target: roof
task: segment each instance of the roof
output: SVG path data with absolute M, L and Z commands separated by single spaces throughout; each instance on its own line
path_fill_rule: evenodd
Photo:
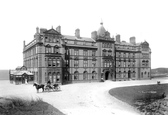
M 76 36 L 64 35 L 63 34 L 64 38 L 71 40 L 86 41 L 91 42 L 95 42 L 95 40 L 91 38 L 83 37 L 77 38 Z
M 139 46 L 141 44 L 139 43 L 134 44 L 123 41 L 121 42 L 117 42 L 116 40 L 115 44 L 125 45 L 130 46 Z
M 18 76 L 20 76 L 24 74 L 31 75 L 32 75 L 34 74 L 28 71 L 19 71 L 13 70 L 15 71 L 11 71 L 11 74 Z
M 43 33 L 52 34 L 61 35 L 61 34 L 52 28 L 52 29 L 44 31 Z
M 103 23 L 101 23 L 101 25 L 97 32 L 97 35 L 102 37 L 106 35 L 105 34 L 106 31 L 103 25 Z

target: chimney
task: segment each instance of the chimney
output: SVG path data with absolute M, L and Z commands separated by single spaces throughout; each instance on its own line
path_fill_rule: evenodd
M 25 39 L 23 42 L 23 48 L 25 48 Z
M 116 36 L 116 41 L 120 43 L 120 35 L 118 33 Z
M 130 43 L 132 44 L 136 44 L 136 38 L 134 37 L 130 37 Z
M 39 27 L 36 27 L 36 32 L 38 35 L 39 31 Z
M 97 31 L 93 31 L 91 34 L 91 38 L 95 40 L 96 40 L 97 36 Z
M 75 32 L 75 36 L 78 38 L 80 38 L 80 29 L 76 29 Z
M 56 29 L 56 31 L 60 33 L 61 35 L 61 26 L 58 26 Z

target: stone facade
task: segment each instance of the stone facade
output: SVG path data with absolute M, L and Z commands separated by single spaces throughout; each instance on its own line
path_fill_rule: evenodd
M 120 80 L 139 79 L 143 79 L 150 78 L 151 60 L 149 44 L 146 42 L 136 44 L 135 40 L 135 36 L 130 38 L 130 44 L 120 40 L 120 35 L 116 35 L 116 40 L 110 37 L 110 33 L 103 28 L 103 24 L 102 22 L 98 31 L 93 31 L 90 38 L 82 37 L 80 35 L 80 29 L 75 29 L 75 36 L 63 35 L 61 33 L 61 26 L 59 26 L 55 29 L 52 28 L 48 30 L 43 28 L 39 29 L 37 26 L 36 32 L 32 41 L 26 45 L 24 40 L 23 59 L 23 65 L 27 67 L 29 71 L 33 72 L 35 76 L 35 81 L 39 83 L 46 83 L 50 79 L 52 83 L 58 83 L 62 84 L 80 82 L 91 82 L 98 81 L 102 78 L 106 80 L 114 80 L 112 81 Z

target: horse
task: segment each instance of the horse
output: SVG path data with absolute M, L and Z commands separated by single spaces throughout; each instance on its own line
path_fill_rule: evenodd
M 60 88 L 59 84 L 53 84 L 53 89 L 58 90 L 60 90 Z
M 45 85 L 44 84 L 40 84 L 40 85 L 36 83 L 34 83 L 33 86 L 35 86 L 38 93 L 40 88 L 41 90 L 41 87 L 44 93 L 44 87 Z

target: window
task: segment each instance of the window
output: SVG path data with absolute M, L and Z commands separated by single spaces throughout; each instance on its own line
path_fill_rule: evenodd
M 141 72 L 141 76 L 143 79 L 143 72 Z
M 83 67 L 88 67 L 88 60 L 84 60 L 83 63 Z
M 104 48 L 102 56 L 106 56 L 106 50 Z
M 49 40 L 47 36 L 45 38 L 45 42 L 48 42 Z
M 104 67 L 107 67 L 107 63 L 105 59 L 104 62 Z
M 96 79 L 96 72 L 94 70 L 92 73 L 92 79 Z
M 50 47 L 49 45 L 45 47 L 46 54 L 47 53 L 52 53 L 51 45 Z
M 56 59 L 54 58 L 52 62 L 52 66 L 55 67 L 56 67 Z
M 58 57 L 56 63 L 57 67 L 60 67 L 60 59 Z
M 86 71 L 84 71 L 83 76 L 84 81 L 85 80 L 88 79 L 88 72 Z
M 79 61 L 80 60 L 76 59 L 74 61 L 74 67 L 79 67 Z
M 59 82 L 60 82 L 60 72 L 57 72 L 57 77 L 56 81 Z
M 120 68 L 121 64 L 121 60 L 118 61 L 118 65 Z
M 53 42 L 56 42 L 56 37 L 53 37 Z
M 79 50 L 75 49 L 74 50 L 74 55 L 79 55 Z
M 112 56 L 112 51 L 110 49 L 108 52 L 108 56 Z
M 92 67 L 96 67 L 96 60 L 92 60 Z
M 68 81 L 68 72 L 65 72 L 64 79 L 66 81 Z
M 113 62 L 109 61 L 109 67 L 112 67 L 112 63 Z
M 107 62 L 107 67 L 109 67 L 109 61 L 105 61 Z
M 59 53 L 59 49 L 56 45 L 54 48 L 54 53 Z
M 77 72 L 76 70 L 74 73 L 74 80 L 78 80 L 79 74 L 78 70 Z
M 118 56 L 119 57 L 121 57 L 121 53 L 119 51 Z
M 126 67 L 126 60 L 124 60 L 123 66 Z
M 92 51 L 92 56 L 96 56 L 96 51 Z
M 121 71 L 119 71 L 119 76 L 117 77 L 121 78 Z
M 52 83 L 52 75 L 50 71 L 48 74 L 48 78 Z
M 84 50 L 83 53 L 84 56 L 88 56 L 88 51 L 86 50 Z
M 48 66 L 51 67 L 52 65 L 52 59 L 50 58 L 48 58 Z
M 53 72 L 53 83 L 56 83 L 56 74 L 57 73 Z

